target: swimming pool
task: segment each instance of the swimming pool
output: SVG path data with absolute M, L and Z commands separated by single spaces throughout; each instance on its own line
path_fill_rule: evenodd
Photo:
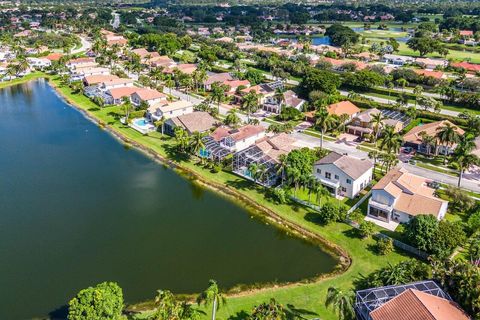
M 155 126 L 148 120 L 145 118 L 135 118 L 137 119 L 133 119 L 130 126 L 143 134 L 145 134 L 151 131 L 155 130 Z

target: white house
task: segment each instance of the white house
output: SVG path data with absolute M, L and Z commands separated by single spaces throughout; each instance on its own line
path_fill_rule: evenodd
M 226 127 L 220 127 L 215 130 L 210 136 L 222 147 L 232 152 L 237 152 L 245 149 L 252 145 L 257 141 L 265 137 L 266 133 L 264 127 L 259 125 L 246 125 L 237 129 L 233 129 Z
M 336 197 L 340 196 L 343 197 L 354 198 L 371 182 L 373 174 L 373 165 L 370 160 L 365 159 L 361 159 L 346 155 L 342 155 L 332 151 L 330 154 L 319 160 L 314 164 L 313 173 L 319 182 L 323 185 Z
M 31 68 L 39 69 L 43 69 L 48 67 L 51 66 L 51 62 L 49 59 L 43 58 L 39 58 L 29 57 L 28 56 L 27 61 Z
M 123 99 L 127 97 L 128 98 L 130 99 L 130 96 L 140 88 L 133 86 L 124 86 L 126 87 L 115 88 L 107 90 L 103 95 L 103 98 L 106 104 L 115 105 L 117 105 L 123 103 Z
M 147 109 L 147 113 L 148 117 L 154 121 L 156 121 L 162 118 L 169 119 L 175 117 L 177 117 L 188 114 L 193 112 L 193 105 L 191 102 L 184 100 L 180 100 L 173 102 L 164 102 L 156 103 L 152 105 Z
M 447 211 L 448 202 L 434 196 L 434 189 L 428 186 L 428 180 L 410 173 L 403 168 L 395 168 L 388 172 L 372 189 L 372 194 L 368 204 L 368 216 L 386 222 L 394 221 L 406 223 L 415 216 L 425 214 L 429 214 L 433 215 L 439 220 L 443 219 Z
M 125 78 L 118 78 L 116 79 L 110 79 L 106 81 L 100 83 L 98 87 L 101 91 L 105 91 L 118 88 L 129 87 L 133 87 L 135 82 L 131 79 Z

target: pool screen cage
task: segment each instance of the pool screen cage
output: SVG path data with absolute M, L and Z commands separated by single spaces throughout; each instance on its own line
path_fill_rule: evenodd
M 223 160 L 227 155 L 231 154 L 231 151 L 223 147 L 216 141 L 210 136 L 206 136 L 202 139 L 205 146 L 204 150 L 202 151 L 201 156 L 207 158 L 211 159 L 216 162 L 219 161 Z
M 358 320 L 371 320 L 370 313 L 405 291 L 409 289 L 414 289 L 439 297 L 449 300 L 452 298 L 446 293 L 433 281 L 427 280 L 403 285 L 389 286 L 361 290 L 356 292 L 355 310 Z
M 276 167 L 276 161 L 264 153 L 260 148 L 254 145 L 236 153 L 233 158 L 233 172 L 242 176 L 248 179 L 255 180 L 260 184 L 264 186 L 270 187 L 275 185 L 278 181 L 278 176 L 275 169 Z M 260 168 L 264 168 L 263 174 L 255 179 L 249 169 L 252 164 L 257 164 Z

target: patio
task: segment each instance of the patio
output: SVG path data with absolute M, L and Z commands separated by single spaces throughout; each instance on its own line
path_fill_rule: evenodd
M 364 220 L 367 221 L 371 222 L 381 227 L 390 231 L 395 231 L 399 224 L 399 222 L 392 221 L 388 222 L 386 222 L 367 216 L 366 216 Z

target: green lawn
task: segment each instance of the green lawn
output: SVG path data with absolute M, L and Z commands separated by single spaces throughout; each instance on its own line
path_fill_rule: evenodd
M 33 72 L 23 77 L 14 79 L 9 81 L 1 82 L 0 83 L 0 88 L 3 88 L 18 84 L 24 83 L 29 81 L 32 80 L 43 77 L 44 75 L 44 73 L 40 72 Z
M 371 248 L 376 241 L 361 239 L 357 237 L 350 226 L 342 223 L 336 223 L 326 226 L 322 226 L 315 222 L 315 214 L 306 208 L 295 204 L 275 204 L 265 198 L 262 188 L 229 172 L 212 173 L 207 169 L 184 157 L 172 151 L 173 139 L 162 136 L 156 132 L 145 136 L 130 128 L 124 126 L 117 121 L 114 114 L 122 108 L 116 107 L 108 107 L 100 109 L 84 96 L 72 94 L 70 89 L 65 87 L 58 87 L 59 91 L 72 103 L 83 109 L 127 138 L 149 148 L 155 153 L 173 160 L 189 172 L 194 174 L 199 178 L 207 180 L 216 186 L 230 190 L 272 211 L 280 217 L 322 237 L 329 242 L 337 245 L 347 251 L 353 261 L 350 267 L 345 273 L 306 284 L 297 284 L 285 287 L 275 287 L 259 291 L 245 292 L 229 298 L 226 306 L 221 308 L 218 315 L 219 319 L 225 319 L 231 316 L 240 315 L 242 310 L 250 311 L 253 306 L 268 300 L 272 297 L 285 304 L 292 304 L 297 308 L 302 308 L 317 313 L 319 317 L 325 320 L 333 320 L 338 318 L 329 310 L 325 310 L 324 304 L 327 287 L 334 286 L 346 289 L 353 289 L 353 281 L 361 274 L 366 274 L 390 263 L 396 263 L 409 257 L 403 253 L 395 252 L 385 256 L 377 256 Z M 58 80 L 51 80 L 56 86 L 60 85 Z M 210 316 L 208 310 L 205 318 Z

